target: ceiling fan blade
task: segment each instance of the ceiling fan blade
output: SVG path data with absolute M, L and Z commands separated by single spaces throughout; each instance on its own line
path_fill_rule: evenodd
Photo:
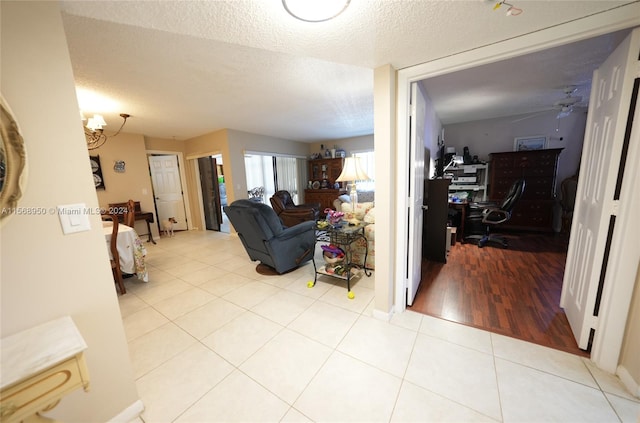
M 511 123 L 515 123 L 529 119 L 548 112 L 553 109 L 547 109 L 549 110 L 544 110 L 532 113 L 524 116 L 517 119 L 512 120 Z

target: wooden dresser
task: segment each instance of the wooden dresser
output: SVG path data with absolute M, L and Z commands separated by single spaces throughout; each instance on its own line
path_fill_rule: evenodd
M 491 153 L 490 201 L 500 202 L 504 199 L 514 181 L 520 178 L 524 178 L 526 183 L 524 194 L 515 206 L 510 220 L 501 226 L 505 228 L 541 231 L 552 231 L 558 158 L 562 148 L 528 151 Z
M 305 203 L 321 203 L 321 215 L 324 209 L 329 208 L 333 209 L 333 201 L 346 192 L 345 188 L 341 184 L 339 189 L 334 189 L 334 184 L 342 171 L 344 158 L 329 158 L 325 159 L 308 160 L 308 173 L 309 181 L 313 188 L 305 190 Z

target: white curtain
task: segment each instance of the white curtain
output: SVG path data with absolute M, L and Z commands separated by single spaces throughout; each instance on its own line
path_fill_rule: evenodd
M 307 179 L 307 172 L 306 159 L 293 157 L 279 156 L 274 156 L 268 153 L 252 152 L 245 154 L 245 163 L 247 186 L 249 191 L 258 187 L 262 187 L 264 192 L 263 203 L 270 204 L 269 199 L 277 190 L 286 190 L 290 192 L 293 200 L 297 205 L 304 201 L 304 194 L 305 182 Z

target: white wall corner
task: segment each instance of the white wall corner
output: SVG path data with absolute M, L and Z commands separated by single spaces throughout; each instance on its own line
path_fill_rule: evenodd
M 386 312 L 377 309 L 373 309 L 372 313 L 372 317 L 376 319 L 388 322 L 390 321 L 394 313 L 393 310 L 393 306 L 390 311 Z
M 145 409 L 142 400 L 138 400 L 132 404 L 117 415 L 108 421 L 111 423 L 128 423 L 132 422 L 136 419 L 140 418 L 141 422 L 145 420 L 141 417 L 141 415 Z
M 629 392 L 637 398 L 640 398 L 640 383 L 637 381 L 635 381 L 627 369 L 623 365 L 619 365 L 616 370 L 616 373 L 625 387 L 627 388 Z

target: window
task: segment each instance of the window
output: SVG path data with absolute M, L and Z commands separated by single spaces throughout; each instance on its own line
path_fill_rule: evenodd
M 360 152 L 354 152 L 353 156 L 360 158 L 360 164 L 365 173 L 369 176 L 370 180 L 366 181 L 357 181 L 357 187 L 359 191 L 374 191 L 375 187 L 375 162 L 374 151 L 364 151 Z
M 270 203 L 268 199 L 278 190 L 288 190 L 295 204 L 299 202 L 299 193 L 303 190 L 300 188 L 302 181 L 306 181 L 306 175 L 299 173 L 306 170 L 304 159 L 288 156 L 274 156 L 267 153 L 252 153 L 245 155 L 245 166 L 247 185 L 249 198 L 253 198 L 266 204 Z

